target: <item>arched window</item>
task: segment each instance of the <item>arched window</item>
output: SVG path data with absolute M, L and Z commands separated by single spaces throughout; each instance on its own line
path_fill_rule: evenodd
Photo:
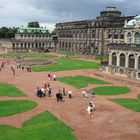
M 131 43 L 132 37 L 131 33 L 129 32 L 127 35 L 127 39 L 128 43 Z
M 128 60 L 128 64 L 129 68 L 134 68 L 135 62 L 135 58 L 133 54 L 130 54 L 128 58 L 129 62 Z
M 140 55 L 138 58 L 138 69 L 140 69 Z
M 112 54 L 112 65 L 116 65 L 117 63 L 117 56 L 115 52 L 113 53 Z
M 138 33 L 135 33 L 135 42 L 136 44 L 140 44 L 140 33 L 136 32 Z
M 120 56 L 120 66 L 125 67 L 125 54 L 121 53 Z
M 118 31 L 115 31 L 114 34 L 114 39 L 118 39 Z

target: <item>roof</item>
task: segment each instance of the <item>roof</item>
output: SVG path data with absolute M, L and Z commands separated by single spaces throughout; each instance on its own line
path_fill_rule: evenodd
M 27 27 L 20 27 L 17 32 L 20 33 L 48 33 L 50 31 L 46 28 L 41 28 Z
M 126 26 L 128 27 L 132 27 L 131 28 L 137 25 L 137 26 L 140 25 L 140 15 L 137 16 L 132 19 L 133 20 L 128 21 Z
M 114 12 L 121 13 L 119 10 L 118 11 L 116 7 L 106 7 L 105 9 L 100 12 Z

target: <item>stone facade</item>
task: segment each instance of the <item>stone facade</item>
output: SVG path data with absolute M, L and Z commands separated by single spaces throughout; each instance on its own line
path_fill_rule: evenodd
M 124 76 L 130 78 L 132 78 L 140 80 L 140 47 L 135 46 L 137 45 L 133 45 L 121 44 L 109 44 L 111 45 L 109 53 L 109 65 L 107 66 L 102 66 L 102 71 L 105 71 L 110 73 L 113 74 Z
M 135 18 L 127 22 L 126 20 L 125 23 L 124 30 L 125 36 L 125 43 L 132 44 L 136 44 L 138 47 L 140 44 L 140 16 L 135 16 L 137 17 L 133 17 Z
M 101 67 L 102 71 L 104 71 L 108 72 L 112 74 L 115 74 L 123 76 L 140 80 L 140 16 L 133 17 L 135 18 L 127 22 L 126 20 L 125 22 L 124 31 L 124 44 L 113 43 L 109 44 L 109 62 L 108 66 L 106 66 L 102 65 Z
M 62 51 L 66 51 L 82 53 L 86 54 L 99 55 L 108 54 L 108 44 L 113 42 L 118 43 L 123 43 L 124 41 L 124 32 L 123 28 L 124 26 L 125 20 L 129 20 L 133 18 L 132 16 L 127 17 L 121 16 L 121 12 L 119 11 L 114 7 L 107 7 L 102 11 L 100 12 L 100 16 L 95 19 L 91 20 L 75 21 L 72 22 L 58 23 L 56 25 L 55 31 L 58 36 L 58 41 L 57 48 L 55 49 Z
M 25 28 L 21 27 L 20 29 L 19 27 L 17 34 L 16 32 L 15 38 L 12 39 L 12 48 L 13 52 L 22 52 L 37 51 L 39 52 L 47 50 L 52 47 L 54 46 L 52 39 L 53 38 L 49 36 L 48 31 L 46 28 L 27 28 L 27 27 Z
M 12 43 L 11 39 L 0 39 L 0 51 L 7 52 L 12 52 Z

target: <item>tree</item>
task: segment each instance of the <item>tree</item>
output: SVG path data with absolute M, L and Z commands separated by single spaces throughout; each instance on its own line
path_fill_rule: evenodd
M 38 21 L 33 21 L 28 23 L 27 27 L 32 27 L 39 28 L 40 26 Z
M 10 38 L 14 37 L 17 31 L 17 28 L 13 28 L 1 27 L 0 30 L 0 38 Z

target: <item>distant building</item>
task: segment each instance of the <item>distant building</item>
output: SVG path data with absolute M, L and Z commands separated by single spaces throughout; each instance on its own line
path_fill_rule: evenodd
M 52 39 L 49 34 L 49 31 L 45 28 L 36 28 L 26 27 L 23 27 L 19 28 L 15 36 L 16 37 L 12 39 L 12 48 L 13 52 L 20 52 L 37 51 L 43 51 L 49 49 L 50 46 L 51 48 L 52 43 Z
M 0 51 L 5 52 L 11 52 L 12 50 L 12 44 L 11 39 L 0 39 Z
M 113 74 L 120 75 L 127 77 L 136 79 L 140 80 L 140 16 L 137 16 L 133 19 L 125 22 L 124 30 L 125 40 L 124 38 L 125 42 L 124 44 L 113 44 L 115 43 L 110 44 L 109 57 L 109 65 L 107 66 L 102 66 L 102 71 L 105 71 Z
M 125 17 L 126 16 L 121 16 L 121 12 L 114 7 L 107 7 L 102 11 L 100 12 L 100 16 L 95 19 L 91 20 L 75 21 L 71 22 L 57 23 L 56 26 L 55 31 L 58 36 L 58 43 L 56 49 L 57 50 L 63 51 L 76 52 L 85 54 L 100 55 L 104 55 L 108 54 L 108 47 L 110 43 L 124 43 L 124 28 L 125 20 L 130 20 L 134 17 L 133 16 L 129 16 Z

